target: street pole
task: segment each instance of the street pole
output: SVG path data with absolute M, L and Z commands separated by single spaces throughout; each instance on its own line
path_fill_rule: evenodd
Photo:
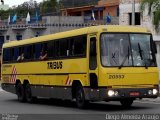
M 132 25 L 135 25 L 135 0 L 133 0 L 132 5 Z
M 59 22 L 59 33 L 60 31 L 60 1 L 58 0 L 58 10 Z

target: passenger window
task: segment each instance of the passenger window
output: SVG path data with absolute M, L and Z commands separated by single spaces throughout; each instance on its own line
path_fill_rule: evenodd
M 55 56 L 56 58 L 59 57 L 60 53 L 59 46 L 59 40 L 56 40 L 55 43 L 55 49 L 54 47 L 55 51 Z
M 19 48 L 18 47 L 14 49 L 14 61 L 17 61 L 17 59 L 19 55 Z
M 74 55 L 74 38 L 70 38 L 69 41 L 69 55 L 72 56 Z
M 32 45 L 32 60 L 35 60 L 36 58 L 35 45 Z
M 14 48 L 11 48 L 10 51 L 9 61 L 13 61 L 14 59 Z
M 61 40 L 60 43 L 60 55 L 61 57 L 65 57 L 69 56 L 69 43 L 67 39 L 63 39 L 65 40 Z
M 6 48 L 8 49 L 4 49 L 3 52 L 3 61 L 5 62 L 9 62 L 10 53 L 10 49 Z
M 54 43 L 55 42 L 51 41 L 47 43 L 48 54 L 48 58 L 54 58 L 55 51 L 54 50 Z
M 32 45 L 27 45 L 29 46 L 25 46 L 24 53 L 24 58 L 27 60 L 31 60 L 33 55 L 32 52 Z
M 40 55 L 40 54 L 42 47 L 41 43 L 39 43 L 35 45 L 35 59 L 39 59 Z
M 42 43 L 42 49 L 41 49 L 39 58 L 40 60 L 44 60 L 48 59 L 48 50 L 47 43 Z
M 79 55 L 85 55 L 86 53 L 86 46 L 87 40 L 86 36 L 78 36 L 80 37 L 75 37 L 74 40 L 74 55 L 78 56 Z

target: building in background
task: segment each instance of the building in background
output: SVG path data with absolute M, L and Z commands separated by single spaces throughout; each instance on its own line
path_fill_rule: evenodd
M 94 22 L 92 21 L 93 19 L 95 23 L 107 24 L 106 23 L 106 19 L 107 15 L 110 15 L 113 21 L 114 21 L 117 25 L 119 21 L 118 16 L 119 18 L 119 0 L 100 0 L 96 3 L 98 4 L 93 4 L 87 5 L 87 4 L 84 6 L 78 6 L 61 9 L 62 16 L 84 16 L 88 22 Z M 115 22 L 117 20 L 118 22 Z M 95 21 L 96 19 L 96 23 Z
M 93 5 L 97 5 L 97 4 L 99 0 L 60 0 L 60 3 L 63 8 L 71 8 L 85 6 Z

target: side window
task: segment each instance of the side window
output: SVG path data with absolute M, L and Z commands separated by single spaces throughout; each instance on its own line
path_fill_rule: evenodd
M 39 59 L 41 50 L 42 50 L 42 46 L 41 43 L 37 43 L 39 44 L 35 44 L 35 59 Z
M 19 55 L 19 48 L 17 46 L 14 50 L 14 61 L 17 61 L 17 59 Z
M 49 41 L 47 44 L 48 56 L 48 58 L 54 58 L 55 54 L 54 56 L 55 53 L 54 48 L 54 42 L 53 41 Z
M 47 42 L 44 42 L 43 44 L 42 42 L 42 46 L 39 59 L 41 60 L 45 60 L 48 59 L 48 51 Z
M 47 51 L 47 43 L 42 43 L 42 47 L 41 51 Z
M 33 56 L 32 51 L 32 45 L 28 45 L 24 47 L 24 56 L 25 60 L 31 60 L 32 58 L 32 54 Z
M 10 51 L 11 50 L 7 48 L 3 50 L 3 59 L 4 63 L 7 62 L 9 62 Z
M 74 40 L 74 54 L 75 56 L 84 55 L 86 54 L 86 48 L 87 40 L 86 36 L 77 36 L 79 37 L 75 37 Z
M 64 39 L 60 41 L 60 55 L 61 57 L 65 57 L 69 56 L 69 46 L 68 48 L 69 44 L 69 43 L 67 39 Z
M 74 38 L 70 38 L 69 41 L 69 54 L 70 56 L 74 56 Z
M 14 59 L 14 48 L 11 48 L 10 50 L 10 54 L 9 61 L 13 61 Z
M 55 48 L 54 46 L 55 52 L 55 56 L 57 59 L 60 55 L 59 44 L 59 40 L 57 40 L 53 43 L 55 43 Z
M 35 60 L 36 58 L 35 45 L 34 43 L 32 46 L 32 60 Z
M 18 58 L 17 56 L 16 61 L 20 61 L 19 62 L 24 60 L 25 59 L 24 52 L 24 46 L 22 46 L 16 49 L 19 49 L 17 51 L 19 52 L 15 54 L 18 54 Z

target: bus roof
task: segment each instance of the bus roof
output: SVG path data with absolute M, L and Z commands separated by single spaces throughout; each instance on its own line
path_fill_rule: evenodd
M 100 25 L 98 26 L 93 26 L 77 29 L 72 30 L 63 32 L 61 32 L 53 34 L 45 35 L 43 36 L 30 38 L 18 41 L 13 41 L 3 44 L 3 48 L 15 46 L 18 46 L 28 44 L 32 44 L 34 43 L 47 41 L 51 40 L 64 38 L 69 37 L 85 34 L 95 33 L 100 32 L 129 32 L 133 33 L 131 32 L 140 33 L 149 33 L 147 29 L 141 27 L 131 26 L 112 25 Z

